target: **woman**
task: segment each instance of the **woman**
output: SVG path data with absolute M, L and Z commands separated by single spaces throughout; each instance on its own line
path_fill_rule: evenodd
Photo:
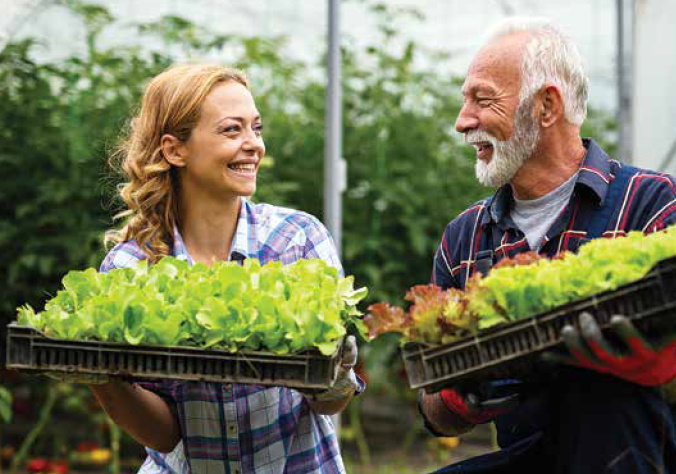
M 212 64 L 175 66 L 155 77 L 146 89 L 138 116 L 132 122 L 130 134 L 118 155 L 128 181 L 120 190 L 128 209 L 117 216 L 129 218 L 121 231 L 109 233 L 108 238 L 118 242 L 101 264 L 101 271 L 133 266 L 144 259 L 154 262 L 166 255 L 209 265 L 216 261 L 257 258 L 263 263 L 276 260 L 286 264 L 303 258 L 321 258 L 342 271 L 332 240 L 319 220 L 305 213 L 266 204 L 253 204 L 245 198 L 255 193 L 258 167 L 265 153 L 261 119 L 243 73 Z M 338 383 L 334 388 L 311 398 L 289 388 L 252 385 L 170 381 L 138 384 L 115 380 L 91 386 L 96 398 L 115 422 L 146 447 L 149 455 L 140 472 L 247 473 L 304 473 L 345 472 L 329 415 L 339 412 L 363 386 L 352 370 L 357 355 L 353 337 L 344 351 Z

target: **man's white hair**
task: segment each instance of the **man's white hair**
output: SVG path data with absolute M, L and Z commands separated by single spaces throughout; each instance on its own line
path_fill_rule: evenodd
M 576 46 L 568 36 L 548 19 L 535 17 L 508 17 L 496 25 L 489 34 L 489 41 L 494 40 L 506 35 L 523 32 L 532 35 L 526 46 L 523 56 L 520 101 L 528 100 L 547 82 L 553 83 L 561 89 L 563 96 L 565 117 L 570 123 L 580 126 L 587 116 L 588 80 L 584 70 L 581 56 Z

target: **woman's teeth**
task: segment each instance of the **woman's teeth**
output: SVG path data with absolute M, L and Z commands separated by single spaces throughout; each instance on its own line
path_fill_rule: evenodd
M 229 168 L 235 171 L 242 172 L 254 172 L 256 167 L 255 164 L 251 163 L 243 163 L 239 164 L 232 164 L 228 165 Z

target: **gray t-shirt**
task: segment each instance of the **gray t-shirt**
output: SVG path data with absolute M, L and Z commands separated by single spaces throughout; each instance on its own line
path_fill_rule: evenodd
M 574 189 L 577 177 L 577 173 L 568 180 L 544 196 L 530 200 L 514 199 L 514 205 L 511 210 L 511 216 L 516 225 L 525 235 L 531 249 L 539 252 L 544 236 L 554 222 L 569 200 Z

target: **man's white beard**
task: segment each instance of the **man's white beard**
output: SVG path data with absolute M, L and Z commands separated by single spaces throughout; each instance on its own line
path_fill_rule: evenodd
M 500 141 L 486 132 L 477 130 L 470 131 L 465 134 L 465 141 L 470 143 L 483 141 L 490 142 L 492 146 L 492 157 L 488 163 L 478 158 L 475 168 L 476 177 L 482 185 L 493 187 L 501 187 L 510 181 L 528 158 L 533 155 L 539 138 L 539 127 L 532 115 L 532 100 L 525 100 L 518 107 L 515 115 L 513 135 L 505 141 Z

